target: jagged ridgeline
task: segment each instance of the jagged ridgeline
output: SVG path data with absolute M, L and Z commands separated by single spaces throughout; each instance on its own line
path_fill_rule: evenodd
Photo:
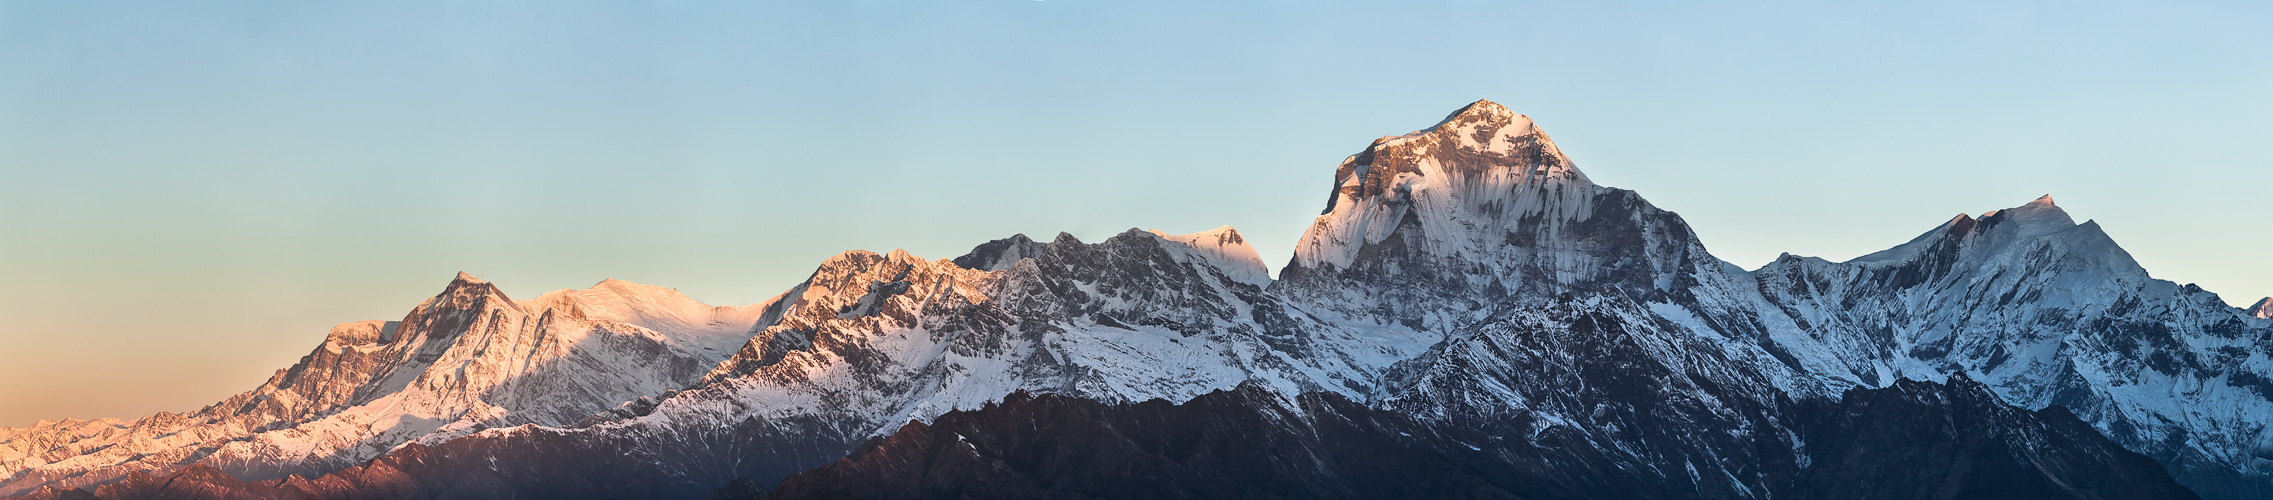
M 1529 118 L 1482 100 L 1414 134 L 1379 138 L 1336 168 L 1328 201 L 1276 278 L 1233 228 L 1182 235 L 1133 230 L 1096 242 L 1009 236 L 950 260 L 856 251 L 829 258 L 801 285 L 757 305 L 713 307 L 661 288 L 614 281 L 519 302 L 464 274 L 400 321 L 342 324 L 309 356 L 256 389 L 196 412 L 127 420 L 55 421 L 0 432 L 0 495 L 120 498 L 1165 498 L 2273 498 L 2273 305 L 2244 311 L 2197 287 L 2153 279 L 2092 222 L 2077 223 L 2050 199 L 1951 220 L 1897 247 L 1841 263 L 1790 255 L 1750 271 L 1712 257 L 1681 218 L 1626 190 L 1594 185 Z

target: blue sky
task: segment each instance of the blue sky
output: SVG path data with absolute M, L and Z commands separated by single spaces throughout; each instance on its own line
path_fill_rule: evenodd
M 1242 229 L 1276 269 L 1324 200 L 1335 164 L 1376 137 L 1413 131 L 1480 97 L 1533 116 L 1596 182 L 1632 189 L 1692 222 L 1715 254 L 1750 269 L 1784 252 L 1843 260 L 1902 242 L 1956 214 L 2016 206 L 2049 192 L 2077 219 L 2096 219 L 2157 277 L 2199 284 L 2239 304 L 2273 293 L 2273 195 L 2273 5 L 2261 2 L 2018 2 L 1438 3 L 997 1 L 993 2 L 136 2 L 10 0 L 0 5 L 0 425 L 192 409 L 253 386 L 308 351 L 334 322 L 397 318 L 464 269 L 521 298 L 613 278 L 671 286 L 712 304 L 752 303 L 791 287 L 827 255 L 858 248 L 949 258 L 988 238 L 1068 232 L 1090 241 L 1136 226 L 1184 233 L 1229 224 Z

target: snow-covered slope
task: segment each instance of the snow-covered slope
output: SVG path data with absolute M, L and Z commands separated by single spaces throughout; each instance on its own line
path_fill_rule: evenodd
M 492 444 L 453 447 L 451 453 L 565 446 L 581 455 L 628 456 L 627 465 L 684 460 L 676 450 L 716 447 L 755 433 L 840 447 L 954 410 L 974 410 L 1018 390 L 1121 403 L 1158 399 L 1178 401 L 1247 384 L 1287 394 L 1328 392 L 1446 421 L 1522 419 L 1527 436 L 1596 447 L 1605 463 L 1657 463 L 1668 453 L 1689 457 L 1714 479 L 1681 481 L 1702 492 L 1753 491 L 1765 484 L 1740 464 L 1759 455 L 1725 448 L 1788 432 L 1781 424 L 1759 421 L 1795 393 L 1836 396 L 1809 375 L 1785 365 L 1757 342 L 1728 338 L 1698 318 L 1730 308 L 1736 299 L 1714 295 L 1710 305 L 1695 305 L 1698 288 L 1745 291 L 1675 217 L 1622 190 L 1594 187 L 1559 158 L 1533 181 L 1511 182 L 1510 168 L 1537 166 L 1554 147 L 1516 115 L 1483 101 L 1450 119 L 1467 146 L 1490 144 L 1498 156 L 1420 151 L 1402 155 L 1431 175 L 1469 175 L 1479 183 L 1426 184 L 1407 175 L 1406 197 L 1441 201 L 1431 208 L 1380 215 L 1410 222 L 1373 235 L 1338 223 L 1335 213 L 1401 210 L 1376 196 L 1344 196 L 1307 238 L 1295 264 L 1305 274 L 1264 287 L 1251 278 L 1265 271 L 1228 229 L 1178 237 L 1133 230 L 1095 244 L 1062 235 L 1035 253 L 1018 238 L 993 241 L 956 261 L 928 261 L 903 253 L 849 252 L 831 259 L 765 313 L 754 338 L 695 387 L 618 415 L 621 419 L 574 428 L 490 430 L 479 437 Z M 715 485 L 742 475 L 768 481 L 817 464 L 767 456 L 658 472 L 668 484 L 707 476 Z M 1314 257 L 1328 233 L 1350 235 L 1346 256 Z M 1640 421 L 1665 431 L 1648 435 L 1629 433 Z M 1581 197 L 1544 196 L 1558 189 L 1580 190 Z M 1502 163 L 1465 164 L 1478 156 Z
M 247 479 L 323 473 L 370 459 L 409 441 L 437 442 L 488 428 L 525 424 L 566 425 L 631 399 L 685 387 L 747 339 L 763 305 L 724 308 L 704 305 L 668 289 L 609 279 L 589 289 L 556 291 L 527 302 L 510 301 L 492 285 L 461 272 L 442 293 L 416 307 L 402 321 L 366 321 L 337 325 L 313 352 L 260 387 L 190 414 L 161 413 L 141 419 L 49 422 L 31 428 L 0 430 L 0 494 L 20 493 L 44 485 L 71 487 L 107 482 L 134 471 L 169 471 L 193 464 L 208 465 Z
M 1596 186 L 1581 173 L 1530 120 L 1489 101 L 1477 101 L 1426 130 L 1382 139 L 1341 163 L 1328 209 L 1307 229 L 1273 291 L 1319 310 L 1332 311 L 1365 321 L 1387 320 L 1415 328 L 1442 330 L 1471 322 L 1511 297 L 1545 297 L 1576 289 L 1619 287 L 1639 297 L 1684 292 L 1695 279 L 1712 279 L 1727 265 L 1709 256 L 1677 215 L 1655 208 L 1631 191 Z
M 1490 330 L 1495 308 L 1555 308 L 1613 288 L 1652 311 L 1657 319 L 1721 342 L 1722 351 L 1796 397 L 1821 396 L 1855 386 L 1882 387 L 1901 377 L 1933 381 L 1968 373 L 2023 407 L 2068 406 L 2119 442 L 2160 459 L 2183 480 L 2221 496 L 2273 495 L 2272 385 L 2266 385 L 2273 333 L 2198 288 L 2153 279 L 2093 222 L 2078 224 L 2048 196 L 2014 208 L 1957 218 L 1907 243 L 1842 264 L 1788 255 L 1754 273 L 1711 259 L 1680 220 L 1623 191 L 1592 185 L 1529 121 L 1481 101 L 1425 131 L 1379 140 L 1341 165 L 1333 200 L 1309 230 L 1275 290 L 1308 307 L 1460 334 Z M 1501 366 L 1518 349 L 1470 359 L 1470 366 Z M 1510 386 L 1498 399 L 1529 402 L 1520 386 Z M 1694 355 L 1699 349 L 1683 347 L 1653 357 Z
M 2272 365 L 2273 331 L 2198 287 L 2154 279 L 2093 222 L 2078 224 L 2048 196 L 2018 207 L 1971 216 L 1961 215 L 1908 243 L 1844 263 L 1786 256 L 1756 271 L 1761 295 L 1810 334 L 1777 339 L 1786 350 L 1829 352 L 1851 367 L 1829 377 L 1880 386 L 1892 378 L 1939 379 L 1955 373 L 1969 373 L 2013 403 L 2030 408 L 2064 405 L 2123 445 L 2162 460 L 2180 480 L 2211 496 L 2238 497 L 2273 494 L 2273 404 Z
M 965 268 L 946 260 L 928 261 L 897 251 L 883 255 L 855 251 L 831 258 L 789 296 L 743 349 L 705 377 L 705 385 L 662 401 L 649 418 L 619 424 L 638 427 L 662 420 L 732 422 L 754 417 L 783 420 L 815 415 L 841 426 L 830 431 L 859 437 L 889 430 L 910 419 L 928 419 L 954 409 L 971 409 L 1016 390 L 1070 394 L 1105 401 L 1180 400 L 1252 380 L 1289 391 L 1365 385 L 1394 362 L 1419 352 L 1428 340 L 1411 332 L 1382 333 L 1331 328 L 1288 306 L 1248 281 L 1260 266 L 1218 267 L 1226 255 L 1251 254 L 1229 229 L 1172 239 L 1134 229 L 1094 245 L 1062 234 L 1039 254 L 994 272 Z M 1181 242 L 1195 238 L 1211 244 L 1200 249 Z
M 1583 461 L 1571 470 L 1636 471 L 1652 490 L 1680 497 L 1762 498 L 1783 480 L 1763 471 L 1810 467 L 1774 461 L 1813 454 L 1792 412 L 1906 379 L 1980 381 L 1993 397 L 1968 393 L 1966 406 L 2066 407 L 2119 444 L 2153 456 L 2189 485 L 2225 499 L 2272 495 L 2273 323 L 2249 317 L 2198 288 L 2152 279 L 2093 222 L 2078 224 L 2049 198 L 1979 216 L 1961 215 L 1903 245 L 1842 263 L 1788 255 L 1754 272 L 1714 259 L 1682 219 L 1629 191 L 1592 184 L 1528 118 L 1481 100 L 1423 131 L 1380 139 L 1339 165 L 1332 195 L 1276 282 L 1235 230 L 1178 235 L 1132 230 L 1092 244 L 1062 234 L 1046 245 L 1020 235 L 987 243 L 954 260 L 854 251 L 824 261 L 810 279 L 764 305 L 707 312 L 653 289 L 615 283 L 514 304 L 465 278 L 401 323 L 346 324 L 306 364 L 339 379 L 307 392 L 280 382 L 214 408 L 283 400 L 270 429 L 243 431 L 206 456 L 158 462 L 214 464 L 245 476 L 323 469 L 415 439 L 397 455 L 306 484 L 323 492 L 379 483 L 441 485 L 409 471 L 517 462 L 558 468 L 500 470 L 484 478 L 489 492 L 558 494 L 562 479 L 605 475 L 591 490 L 695 497 L 728 481 L 762 485 L 842 456 L 863 440 L 956 410 L 979 410 L 1017 390 L 1121 404 L 1156 399 L 1177 402 L 1240 386 L 1285 395 L 1324 393 L 1452 429 L 1492 429 L 1473 450 L 1551 450 Z M 583 371 L 633 381 L 548 400 L 563 387 L 592 387 L 592 378 L 521 375 L 491 360 L 570 359 Z M 92 449 L 103 429 L 82 421 L 11 433 Z M 586 356 L 524 347 L 557 335 L 598 350 Z M 145 437 L 192 427 L 151 418 L 130 423 Z M 2006 440 L 1985 447 L 2030 453 L 2029 434 L 1986 433 Z M 19 475 L 7 487 L 22 485 L 81 483 Z M 391 422 L 401 433 L 353 430 L 364 422 Z M 31 458 L 33 447 L 0 442 L 0 453 Z M 1965 412 L 1947 418 L 1995 419 L 2013 412 Z M 1947 422 L 1978 431 L 2013 422 Z
M 2257 302 L 2247 309 L 2250 316 L 2262 319 L 2273 319 L 2273 297 L 2266 297 Z
M 1063 233 L 1029 258 L 964 260 L 981 269 L 895 252 L 852 251 L 830 258 L 808 279 L 765 308 L 749 341 L 694 386 L 620 408 L 575 426 L 497 428 L 429 449 L 412 448 L 389 463 L 487 461 L 565 463 L 560 470 L 533 472 L 511 492 L 543 491 L 578 470 L 639 479 L 624 488 L 696 496 L 738 476 L 770 481 L 842 456 L 862 440 L 957 409 L 977 409 L 1014 391 L 1062 394 L 1115 403 L 1162 399 L 1179 401 L 1248 383 L 1288 393 L 1326 390 L 1362 395 L 1396 363 L 1423 353 L 1437 337 L 1396 327 L 1347 327 L 1329 324 L 1240 279 L 1240 273 L 1259 269 L 1219 267 L 1229 243 L 1202 247 L 1133 229 L 1101 242 L 1087 244 Z M 359 468 L 319 484 L 362 484 L 373 473 L 382 481 L 422 481 Z M 1197 241 L 1224 242 L 1235 232 L 1223 231 Z
M 1149 232 L 1164 239 L 1188 245 L 1211 265 L 1236 281 L 1261 287 L 1267 286 L 1273 281 L 1266 264 L 1261 259 L 1257 251 L 1231 226 L 1222 226 L 1211 230 L 1183 235 L 1174 235 L 1155 229 Z

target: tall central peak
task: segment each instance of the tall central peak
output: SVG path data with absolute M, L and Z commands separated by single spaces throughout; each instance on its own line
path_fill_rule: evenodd
M 1504 124 L 1512 123 L 1518 120 L 1529 123 L 1528 117 L 1514 113 L 1503 106 L 1487 99 L 1480 99 L 1450 114 L 1442 121 L 1431 129 L 1440 128 L 1446 124 L 1458 121 L 1479 121 Z
M 1509 231 L 1533 232 L 1541 226 L 1516 227 L 1527 217 L 1577 221 L 1591 215 L 1591 198 L 1598 190 L 1529 118 L 1488 100 L 1479 100 L 1458 110 L 1431 127 L 1400 136 L 1382 137 L 1343 162 L 1336 171 L 1336 186 L 1323 213 L 1299 243 L 1293 265 L 1310 269 L 1349 268 L 1362 249 L 1401 233 L 1423 247 L 1412 249 L 1449 258 L 1491 258 Z
M 1326 212 L 1332 212 L 1346 194 L 1365 199 L 1381 195 L 1403 175 L 1434 175 L 1457 176 L 1463 181 L 1492 178 L 1519 182 L 1572 182 L 1591 184 L 1529 118 L 1488 100 L 1479 100 L 1462 108 L 1431 127 L 1400 136 L 1388 136 L 1377 139 L 1363 151 L 1348 158 L 1336 172 L 1336 193 L 1330 198 Z
M 1365 315 L 1387 315 L 1416 328 L 1458 323 L 1460 314 L 1520 295 L 1547 294 L 1580 283 L 1611 285 L 1641 293 L 1673 287 L 1679 274 L 1711 263 L 1679 217 L 1657 209 L 1631 192 L 1592 184 L 1530 118 L 1486 100 L 1470 104 L 1424 130 L 1377 139 L 1341 163 L 1327 208 L 1304 233 L 1274 289 Z
M 441 292 L 421 306 L 421 309 L 434 308 L 453 310 L 475 310 L 493 307 L 511 308 L 518 309 L 518 305 L 508 297 L 495 285 L 461 270 Z
M 2046 195 L 2018 207 L 1986 212 L 1980 218 L 1985 227 L 1994 227 L 2007 224 L 2017 226 L 2019 234 L 2023 237 L 2035 237 L 2068 229 L 2077 225 L 2069 214 L 2055 204 L 2050 195 Z

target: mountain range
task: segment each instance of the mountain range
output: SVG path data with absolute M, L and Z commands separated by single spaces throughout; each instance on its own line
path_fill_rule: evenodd
M 2154 279 L 2092 221 L 2077 223 L 2048 196 L 2012 208 L 1955 216 L 1904 244 L 1843 262 L 1788 255 L 1750 271 L 1711 256 L 1683 219 L 1630 191 L 1593 184 L 1529 118 L 1481 100 L 1416 133 L 1378 138 L 1336 167 L 1327 201 L 1276 278 L 1239 233 L 1228 227 L 1183 236 L 1135 229 L 1096 242 L 1011 235 L 949 260 L 853 250 L 825 260 L 806 281 L 760 304 L 710 307 L 667 289 L 612 280 L 519 302 L 465 273 L 400 320 L 340 324 L 308 355 L 258 388 L 194 412 L 0 428 L 0 494 L 44 498 L 1131 498 L 1180 497 L 1365 498 L 2273 498 L 2273 299 L 2236 309 L 2202 288 Z

